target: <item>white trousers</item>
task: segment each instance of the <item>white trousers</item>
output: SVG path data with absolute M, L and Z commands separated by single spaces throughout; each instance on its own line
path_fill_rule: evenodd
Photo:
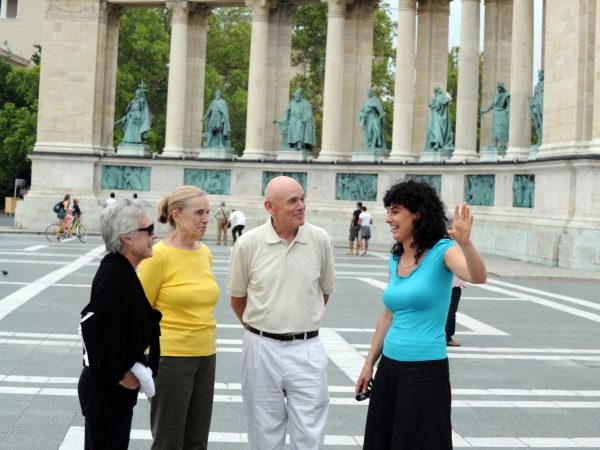
M 281 450 L 285 443 L 286 428 L 289 430 L 291 450 L 317 450 L 323 448 L 329 403 L 327 376 L 328 357 L 319 337 L 306 340 L 280 341 L 260 336 L 245 330 L 244 334 L 242 358 L 242 394 L 248 431 L 248 442 L 251 450 Z

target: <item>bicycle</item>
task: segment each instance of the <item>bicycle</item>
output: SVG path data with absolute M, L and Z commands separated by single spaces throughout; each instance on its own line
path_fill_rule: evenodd
M 49 242 L 60 242 L 64 240 L 75 236 L 83 243 L 87 242 L 87 231 L 77 216 L 73 222 L 71 228 L 68 232 L 64 230 L 64 223 L 61 221 L 50 223 L 46 228 L 45 235 Z

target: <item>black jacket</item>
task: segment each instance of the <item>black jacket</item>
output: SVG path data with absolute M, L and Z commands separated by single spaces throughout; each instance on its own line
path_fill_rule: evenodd
M 82 317 L 91 312 L 95 314 L 81 323 L 82 335 L 90 367 L 96 382 L 109 386 L 113 386 L 123 379 L 126 372 L 137 362 L 150 367 L 155 377 L 158 370 L 158 361 L 160 354 L 159 342 L 161 313 L 150 306 L 138 277 L 130 262 L 123 255 L 109 253 L 103 259 L 92 283 L 91 300 L 81 313 Z M 149 346 L 149 357 L 144 354 Z

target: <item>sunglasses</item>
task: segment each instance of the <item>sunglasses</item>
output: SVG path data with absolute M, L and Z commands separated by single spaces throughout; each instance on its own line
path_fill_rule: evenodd
M 134 231 L 139 232 L 147 232 L 149 236 L 152 236 L 154 232 L 154 223 L 152 223 L 148 226 L 143 228 L 138 228 Z

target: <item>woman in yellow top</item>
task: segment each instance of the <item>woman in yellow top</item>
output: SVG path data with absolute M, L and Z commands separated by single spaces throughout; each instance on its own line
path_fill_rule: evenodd
M 212 255 L 207 246 L 197 241 L 204 236 L 209 219 L 209 200 L 205 192 L 193 186 L 182 186 L 163 199 L 158 205 L 158 220 L 162 223 L 169 223 L 172 229 L 165 239 L 154 246 L 153 257 L 144 260 L 137 271 L 150 304 L 162 313 L 160 345 L 161 349 L 160 367 L 156 380 L 156 394 L 151 403 L 151 427 L 153 438 L 152 449 L 206 449 L 212 413 L 216 358 L 216 322 L 212 313 L 219 297 L 219 290 L 212 268 Z

